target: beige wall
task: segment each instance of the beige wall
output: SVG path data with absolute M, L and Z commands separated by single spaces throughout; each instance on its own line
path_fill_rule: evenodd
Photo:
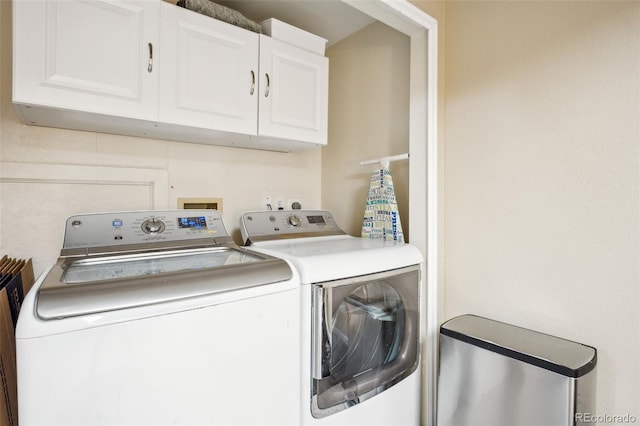
M 64 187 L 50 182 L 41 184 L 8 182 L 0 182 L 0 253 L 18 257 L 33 257 L 37 274 L 56 258 L 60 250 L 64 216 L 76 213 L 110 210 L 126 210 L 146 208 L 175 208 L 178 197 L 223 197 L 224 221 L 239 243 L 238 222 L 242 211 L 261 209 L 264 194 L 286 198 L 303 197 L 305 207 L 320 208 L 320 149 L 290 154 L 154 140 L 76 131 L 26 126 L 19 123 L 11 104 L 11 1 L 0 1 L 0 162 L 15 162 L 63 165 L 108 166 L 117 174 L 124 168 L 163 170 L 168 176 L 167 205 L 151 205 L 148 197 L 142 201 L 139 192 L 126 186 L 93 185 L 89 191 L 82 185 Z M 39 171 L 37 166 L 25 166 L 35 174 Z M 24 194 L 38 195 L 39 199 Z
M 478 314 L 589 344 L 598 348 L 598 415 L 640 415 L 640 331 L 639 232 L 640 2 L 591 1 L 543 2 L 449 2 L 446 9 L 445 165 L 445 318 L 465 313 Z
M 408 152 L 409 64 L 409 38 L 381 23 L 374 23 L 329 48 L 326 53 L 330 60 L 329 103 L 329 144 L 322 152 L 322 207 L 333 212 L 339 225 L 349 234 L 360 236 L 362 221 L 369 185 L 370 176 L 377 166 L 359 166 L 360 161 Z M 404 233 L 408 237 L 408 161 L 398 161 L 390 165 Z

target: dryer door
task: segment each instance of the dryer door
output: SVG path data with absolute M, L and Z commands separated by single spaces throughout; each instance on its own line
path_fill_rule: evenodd
M 315 284 L 312 293 L 313 300 L 312 397 L 311 406 L 313 417 L 323 417 L 345 409 L 384 391 L 409 375 L 417 368 L 419 356 L 419 299 L 420 269 L 418 265 L 387 272 L 344 280 Z

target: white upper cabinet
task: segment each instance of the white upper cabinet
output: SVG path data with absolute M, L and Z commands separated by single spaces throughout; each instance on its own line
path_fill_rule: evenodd
M 149 2 L 94 0 L 90 1 L 60 0 L 39 1 L 35 0 L 15 0 L 13 7 L 14 11 L 13 102 L 31 104 L 147 120 L 157 120 L 158 57 L 156 56 L 159 34 L 159 11 L 156 3 Z
M 328 58 L 262 35 L 260 39 L 260 84 L 258 134 L 271 137 L 285 137 L 320 144 L 327 144 L 328 90 Z
M 214 129 L 224 131 L 256 135 L 257 114 L 259 34 L 163 2 L 161 9 L 161 52 L 163 65 L 160 88 L 160 122 Z
M 327 144 L 328 59 L 323 56 L 159 0 L 14 0 L 13 101 L 22 120 L 28 124 L 185 141 L 283 151 L 290 151 Z

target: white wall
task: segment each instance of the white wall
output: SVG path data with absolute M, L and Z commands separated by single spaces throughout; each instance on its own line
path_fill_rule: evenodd
M 445 318 L 469 312 L 593 345 L 598 349 L 598 415 L 640 415 L 640 313 L 639 232 L 640 2 L 593 1 L 541 2 L 448 2 L 446 7 L 445 180 Z
M 0 162 L 25 162 L 25 174 L 42 175 L 40 164 L 109 167 L 115 176 L 122 174 L 125 181 L 129 169 L 158 172 L 166 175 L 163 201 L 149 199 L 148 189 L 119 185 L 85 184 L 77 182 L 87 177 L 85 172 L 65 183 L 53 182 L 47 177 L 37 181 L 4 179 L 0 169 L 0 253 L 15 257 L 33 257 L 37 274 L 57 258 L 62 242 L 63 219 L 69 214 L 109 210 L 129 210 L 155 208 L 177 208 L 177 199 L 183 197 L 223 197 L 224 222 L 239 243 L 238 220 L 243 211 L 261 209 L 263 196 L 302 197 L 309 208 L 320 208 L 320 148 L 291 154 L 155 140 L 67 130 L 33 127 L 20 124 L 11 104 L 11 1 L 0 1 Z

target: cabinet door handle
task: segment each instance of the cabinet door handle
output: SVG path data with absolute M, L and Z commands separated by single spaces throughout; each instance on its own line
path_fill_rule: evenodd
M 148 68 L 148 72 L 151 73 L 153 69 L 153 48 L 152 43 L 148 43 L 149 55 Z
M 266 85 L 265 92 L 264 96 L 267 97 L 269 96 L 270 88 L 270 78 L 268 73 L 265 73 L 266 81 Z
M 251 75 L 251 80 L 250 95 L 253 95 L 255 90 L 255 74 L 253 70 L 250 71 Z

